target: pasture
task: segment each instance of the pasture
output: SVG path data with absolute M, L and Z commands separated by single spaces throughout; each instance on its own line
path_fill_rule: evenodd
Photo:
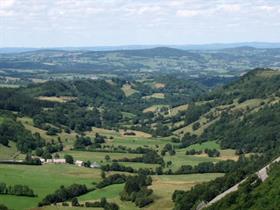
M 141 209 L 150 210 L 169 210 L 173 208 L 173 203 L 171 199 L 172 194 L 176 189 L 183 190 L 187 190 L 196 184 L 212 180 L 219 177 L 224 175 L 220 173 L 213 173 L 211 174 L 202 174 L 180 175 L 170 175 L 152 176 L 153 182 L 151 188 L 154 192 L 153 196 L 155 200 L 153 201 L 155 202 Z M 86 201 L 91 201 L 98 200 L 103 197 L 106 197 L 110 201 L 117 203 L 120 207 L 121 210 L 137 210 L 140 208 L 135 207 L 133 203 L 120 201 L 119 194 L 123 189 L 124 184 L 115 184 L 89 193 L 79 197 L 79 201 L 82 203 Z
M 16 210 L 20 210 L 33 208 L 37 206 L 38 202 L 42 200 L 46 195 L 53 192 L 61 186 L 61 185 L 68 186 L 75 183 L 80 184 L 85 184 L 89 187 L 93 187 L 92 183 L 100 181 L 100 170 L 96 169 L 83 168 L 70 165 L 59 165 L 51 164 L 40 166 L 13 165 L 0 164 L 0 180 L 5 183 L 9 185 L 13 185 L 17 184 L 26 185 L 33 189 L 38 196 L 33 198 L 27 197 L 22 197 L 7 195 L 0 195 L 0 202 L 12 209 Z
M 45 101 L 55 102 L 60 103 L 64 103 L 78 99 L 76 98 L 78 97 L 64 96 L 40 96 L 38 97 L 37 98 L 37 99 Z
M 137 92 L 139 92 L 137 90 L 133 89 L 131 85 L 129 84 L 124 84 L 121 89 L 122 89 L 122 90 L 124 93 L 126 97 L 128 97 L 132 95 Z

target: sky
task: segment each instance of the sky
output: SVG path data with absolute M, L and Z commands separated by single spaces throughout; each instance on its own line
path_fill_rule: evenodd
M 217 43 L 250 42 L 254 41 L 265 42 L 280 42 L 280 0 L 0 0 L 0 47 L 65 47 L 129 45 L 153 45 L 158 44 L 171 45 Z

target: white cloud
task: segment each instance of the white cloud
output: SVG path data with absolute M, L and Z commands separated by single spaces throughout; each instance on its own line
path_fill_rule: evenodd
M 16 0 L 0 0 L 0 8 L 8 8 L 14 5 L 15 1 Z
M 216 8 L 218 8 L 218 10 L 222 10 L 226 12 L 239 12 L 241 9 L 241 5 L 237 4 L 222 4 L 224 5 L 220 5 Z
M 176 16 L 183 17 L 192 17 L 196 16 L 200 14 L 200 11 L 196 10 L 179 10 L 176 12 Z
M 264 5 L 260 6 L 257 8 L 260 9 L 260 10 L 269 12 L 275 10 L 276 8 L 272 6 Z

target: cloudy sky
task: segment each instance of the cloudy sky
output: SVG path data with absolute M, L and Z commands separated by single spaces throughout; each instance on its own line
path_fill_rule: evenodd
M 39 47 L 117 45 L 144 44 L 191 44 L 240 42 L 255 41 L 280 42 L 280 0 L 0 0 L 0 47 L 14 46 L 21 47 Z

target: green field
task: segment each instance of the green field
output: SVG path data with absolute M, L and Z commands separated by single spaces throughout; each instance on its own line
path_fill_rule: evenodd
M 1 182 L 12 185 L 18 184 L 27 185 L 33 189 L 35 193 L 38 197 L 31 198 L 6 195 L 0 195 L 0 202 L 12 209 L 17 210 L 22 210 L 31 208 L 37 206 L 38 202 L 42 200 L 44 196 L 48 194 L 53 192 L 61 186 L 61 185 L 68 186 L 74 183 L 81 184 L 85 184 L 90 187 L 93 187 L 92 183 L 100 181 L 100 170 L 94 169 L 83 168 L 70 165 L 57 165 L 51 164 L 40 166 L 13 165 L 12 165 L 0 164 L 0 178 Z
M 70 151 L 66 151 L 59 153 L 61 157 L 62 157 L 66 154 L 72 155 L 76 160 L 88 161 L 102 163 L 106 163 L 105 156 L 108 155 L 110 156 L 111 160 L 115 159 L 119 159 L 127 157 L 128 158 L 132 158 L 142 156 L 139 154 L 121 153 L 116 153 L 98 152 L 92 152 L 82 151 L 68 150 Z
M 224 174 L 214 173 L 212 174 L 203 174 L 181 175 L 171 175 L 153 176 L 153 183 L 151 187 L 154 192 L 153 196 L 155 200 L 154 203 L 142 209 L 156 210 L 163 209 L 169 210 L 173 208 L 173 203 L 171 200 L 172 193 L 177 189 L 180 190 L 188 190 L 193 186 L 199 183 L 209 181 L 214 179 L 223 175 Z M 140 209 L 136 207 L 130 202 L 124 202 L 119 200 L 119 194 L 123 189 L 124 184 L 115 184 L 89 193 L 85 195 L 79 197 L 79 201 L 81 202 L 98 200 L 103 197 L 105 197 L 109 200 L 115 202 L 120 206 L 120 210 L 136 210 Z
M 85 207 L 71 207 L 55 206 L 45 206 L 47 207 L 39 208 L 33 208 L 32 210 L 103 210 L 103 208 L 87 208 L 85 209 Z
M 187 150 L 191 150 L 192 149 L 197 150 L 212 149 L 218 149 L 218 150 L 220 149 L 220 145 L 215 141 L 206 141 L 208 142 L 204 142 L 200 144 L 194 144 L 188 147 L 187 146 Z

